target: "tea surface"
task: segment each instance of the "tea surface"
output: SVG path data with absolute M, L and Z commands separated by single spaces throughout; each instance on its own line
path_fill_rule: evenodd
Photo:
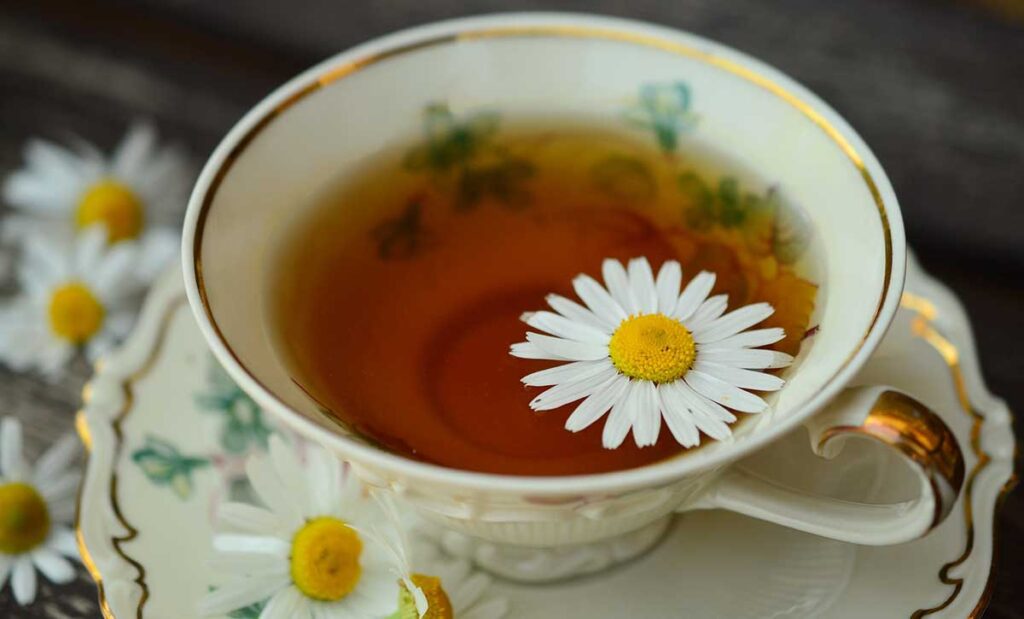
M 521 377 L 554 364 L 510 357 L 509 346 L 525 339 L 521 313 L 546 308 L 544 297 L 552 292 L 575 298 L 570 281 L 581 272 L 599 278 L 602 259 L 646 256 L 656 270 L 668 258 L 682 262 L 685 283 L 703 268 L 718 273 L 715 293 L 728 293 L 730 306 L 768 300 L 778 310 L 763 325 L 784 327 L 788 336 L 774 348 L 795 354 L 810 324 L 816 291 L 807 250 L 809 231 L 799 212 L 783 206 L 777 191 L 705 152 L 663 153 L 642 136 L 562 123 L 536 123 L 499 129 L 494 118 L 481 116 L 453 123 L 443 132 L 431 131 L 422 143 L 382 154 L 326 196 L 285 236 L 274 276 L 273 325 L 295 381 L 328 412 L 366 437 L 399 454 L 449 467 L 507 474 L 540 475 L 584 474 L 639 467 L 683 452 L 664 426 L 656 446 L 638 449 L 630 436 L 618 450 L 601 448 L 602 420 L 576 435 L 562 428 L 576 404 L 538 414 L 527 405 L 540 390 L 522 386 Z

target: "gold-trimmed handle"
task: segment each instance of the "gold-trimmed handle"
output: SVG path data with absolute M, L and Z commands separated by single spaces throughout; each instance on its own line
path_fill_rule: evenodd
M 939 525 L 950 512 L 961 490 L 965 475 L 965 465 L 961 449 L 953 432 L 938 415 L 918 400 L 900 391 L 884 387 L 861 387 L 848 390 L 834 404 L 838 405 L 809 424 L 815 453 L 827 458 L 835 457 L 841 447 L 842 439 L 852 436 L 862 436 L 874 439 L 899 451 L 905 458 L 916 466 L 927 481 L 935 498 L 934 515 L 929 529 Z M 860 423 L 854 423 L 860 415 L 858 403 L 873 400 Z
M 962 453 L 954 434 L 941 418 L 916 399 L 889 387 L 871 386 L 845 390 L 823 411 L 806 424 L 814 453 L 829 459 L 839 453 L 844 442 L 851 437 L 866 437 L 893 448 L 916 474 L 919 490 L 918 496 L 910 500 L 883 504 L 851 502 L 801 491 L 760 477 L 741 467 L 733 466 L 723 474 L 702 502 L 702 507 L 719 507 L 833 539 L 867 545 L 897 544 L 919 538 L 938 525 L 950 513 L 963 485 L 965 468 Z

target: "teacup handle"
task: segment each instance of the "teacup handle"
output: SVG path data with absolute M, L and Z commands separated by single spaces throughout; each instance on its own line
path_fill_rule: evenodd
M 897 544 L 919 538 L 938 525 L 951 510 L 959 494 L 964 478 L 964 460 L 955 436 L 941 418 L 917 400 L 897 390 L 882 386 L 847 388 L 824 410 L 805 424 L 810 434 L 812 451 L 828 460 L 837 455 L 847 439 L 853 436 L 869 437 L 897 450 L 907 464 L 915 471 L 920 487 L 919 496 L 908 501 L 885 504 L 871 504 L 847 501 L 804 492 L 758 477 L 736 465 L 726 471 L 700 501 L 700 507 L 717 507 L 840 541 L 869 545 Z

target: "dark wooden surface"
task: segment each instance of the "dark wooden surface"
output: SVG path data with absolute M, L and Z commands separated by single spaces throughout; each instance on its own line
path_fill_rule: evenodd
M 0 175 L 19 165 L 24 139 L 41 134 L 57 138 L 77 134 L 109 147 L 133 117 L 155 118 L 163 132 L 186 145 L 201 162 L 234 121 L 272 88 L 315 61 L 358 42 L 406 26 L 447 17 L 512 9 L 592 11 L 649 20 L 703 34 L 765 59 L 809 86 L 842 113 L 870 144 L 892 178 L 904 211 L 910 241 L 925 266 L 957 291 L 973 319 L 988 384 L 1016 410 L 1024 410 L 1024 338 L 1021 334 L 1024 306 L 1024 24 L 1012 18 L 1023 14 L 1018 0 L 980 1 L 973 5 L 933 0 L 610 0 L 543 2 L 416 0 L 247 2 L 242 0 L 150 0 L 92 3 L 65 0 L 5 1 L 0 4 Z M 88 369 L 82 363 L 57 385 L 0 370 L 0 414 L 15 414 L 23 420 L 31 453 L 70 427 Z M 999 520 L 999 561 L 995 592 L 987 618 L 1024 619 L 1024 567 L 1020 563 L 1024 534 L 1024 495 L 1011 494 Z M 98 617 L 91 581 L 84 574 L 74 586 L 57 593 L 47 589 L 29 610 L 15 607 L 7 591 L 0 592 L 0 617 Z M 1002 5 L 1003 13 L 983 11 L 982 5 Z

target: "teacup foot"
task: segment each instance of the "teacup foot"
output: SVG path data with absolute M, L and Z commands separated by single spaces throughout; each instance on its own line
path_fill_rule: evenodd
M 666 516 L 642 528 L 612 538 L 584 544 L 554 547 L 535 547 L 490 543 L 456 532 L 438 528 L 430 532 L 447 553 L 473 562 L 482 569 L 502 578 L 527 583 L 546 583 L 597 573 L 633 559 L 652 549 L 663 537 L 672 521 L 672 516 Z

